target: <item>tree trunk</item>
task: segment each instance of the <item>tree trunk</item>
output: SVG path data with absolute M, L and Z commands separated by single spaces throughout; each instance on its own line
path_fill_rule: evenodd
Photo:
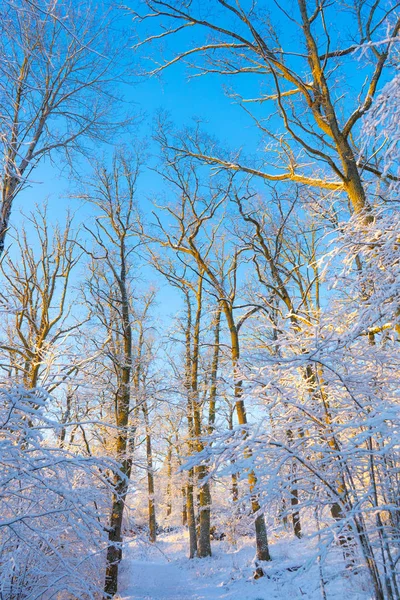
M 203 276 L 202 272 L 199 278 L 196 299 L 197 302 L 195 324 L 193 338 L 193 347 L 191 381 L 192 401 L 193 410 L 194 432 L 196 440 L 196 449 L 199 454 L 204 449 L 204 445 L 201 439 L 202 433 L 202 419 L 200 402 L 198 390 L 198 372 L 200 348 L 200 331 L 202 304 Z M 211 496 L 210 487 L 208 481 L 203 482 L 207 475 L 208 471 L 206 465 L 200 465 L 197 470 L 199 491 L 199 533 L 197 541 L 197 555 L 201 558 L 211 555 L 210 528 L 210 514 Z
M 2 200 L 0 210 L 0 259 L 5 248 L 5 240 L 9 225 L 9 221 L 11 213 L 12 203 L 18 187 L 19 179 L 18 178 L 6 173 L 3 178 L 3 182 Z
M 187 491 L 185 486 L 183 486 L 181 491 L 182 495 L 182 501 L 183 499 L 182 506 L 182 525 L 185 526 L 188 524 L 187 499 L 186 500 L 187 495 Z
M 244 404 L 242 397 L 243 389 L 242 381 L 237 379 L 237 371 L 240 354 L 239 347 L 239 340 L 238 331 L 234 321 L 231 307 L 228 301 L 223 300 L 223 308 L 227 321 L 230 333 L 231 341 L 231 348 L 232 364 L 234 373 L 235 381 L 234 393 L 236 409 L 239 425 L 247 425 L 247 417 Z M 256 515 L 255 521 L 256 541 L 256 558 L 260 561 L 267 561 L 271 560 L 269 551 L 267 534 L 264 515 L 260 511 L 260 506 L 257 494 L 252 492 L 256 489 L 257 479 L 253 469 L 248 472 L 248 479 L 251 495 L 251 505 L 253 514 Z M 246 451 L 246 457 L 251 459 L 252 453 L 249 447 Z
M 298 497 L 298 492 L 297 487 L 293 487 L 291 491 L 291 498 L 292 516 L 293 530 L 296 537 L 300 539 L 302 536 L 302 531 L 301 527 L 300 514 L 297 508 L 299 502 Z M 295 486 L 297 480 L 293 479 L 293 485 Z
M 115 416 L 118 429 L 115 451 L 115 458 L 119 462 L 121 473 L 114 473 L 114 488 L 110 521 L 109 526 L 109 540 L 108 544 L 104 592 L 106 598 L 114 596 L 118 590 L 118 576 L 119 566 L 122 556 L 122 526 L 125 503 L 132 466 L 132 456 L 129 451 L 129 446 L 132 441 L 132 437 L 129 431 L 129 425 L 131 390 L 132 353 L 132 332 L 130 318 L 130 304 L 127 289 L 127 273 L 125 259 L 125 247 L 123 239 L 121 245 L 121 272 L 118 280 L 121 296 L 122 328 L 122 335 L 121 362 L 118 366 L 119 370 L 119 375 L 118 387 L 115 399 Z
M 153 459 L 152 450 L 151 435 L 147 402 L 143 400 L 142 409 L 144 416 L 146 435 L 146 451 L 147 471 L 148 493 L 148 512 L 149 534 L 149 539 L 151 543 L 156 542 L 157 532 L 155 505 L 154 492 L 155 494 L 154 486 L 154 482 Z
M 189 453 L 193 455 L 194 447 L 194 429 L 193 408 L 192 381 L 193 377 L 192 366 L 191 335 L 192 323 L 191 303 L 188 290 L 186 293 L 187 315 L 187 320 L 185 336 L 185 384 L 187 395 L 187 412 L 188 430 L 189 438 L 188 443 Z M 186 514 L 189 533 L 189 557 L 194 558 L 197 554 L 197 537 L 194 498 L 194 481 L 195 473 L 193 468 L 188 471 L 188 478 L 186 488 Z
M 119 430 L 116 445 L 116 453 L 121 465 L 121 474 L 116 473 L 114 477 L 114 490 L 112 498 L 112 506 L 109 524 L 109 539 L 107 551 L 105 583 L 104 591 L 105 593 L 105 598 L 112 597 L 118 592 L 118 574 L 119 566 L 122 556 L 122 529 L 123 515 L 130 476 L 132 463 L 132 457 L 126 457 L 127 443 L 127 432 L 129 412 L 129 392 L 124 394 L 120 394 L 120 402 L 117 396 L 117 406 L 119 406 L 117 417 L 117 423 Z M 124 370 L 124 384 L 123 389 L 129 390 L 130 368 Z
M 61 430 L 59 439 L 60 441 L 60 447 L 63 448 L 65 444 L 66 430 L 65 424 L 69 421 L 71 413 L 71 408 L 73 397 L 72 391 L 69 389 L 67 390 L 66 399 L 66 410 L 64 414 L 62 416 L 62 425 L 63 425 Z
M 209 427 L 208 429 L 210 436 L 213 432 L 215 423 L 216 411 L 217 385 L 217 379 L 219 363 L 220 345 L 220 333 L 221 311 L 221 307 L 219 303 L 215 317 L 214 340 L 214 345 L 213 356 L 211 366 L 210 398 L 209 405 L 209 416 L 208 421 Z
M 122 529 L 123 515 L 126 496 L 128 486 L 127 481 L 116 475 L 114 482 L 114 487 L 115 491 L 112 498 L 112 508 L 109 526 L 109 541 L 107 551 L 107 561 L 104 592 L 105 592 L 105 599 L 112 597 L 118 592 L 118 578 L 119 566 L 122 556 Z M 130 466 L 126 465 L 130 473 Z
M 186 491 L 186 503 L 187 521 L 189 532 L 189 558 L 194 558 L 197 554 L 197 541 L 196 522 L 194 500 L 194 487 L 193 483 L 194 475 L 194 469 L 190 469 L 188 476 L 188 481 Z
M 301 538 L 302 535 L 301 528 L 300 514 L 298 509 L 299 499 L 298 497 L 297 480 L 296 474 L 297 470 L 297 466 L 296 459 L 293 459 L 291 463 L 290 500 L 292 511 L 292 519 L 293 529 L 294 533 L 297 538 Z M 293 441 L 294 437 L 293 435 L 293 431 L 289 429 L 287 431 L 287 435 L 289 446 Z
M 172 447 L 170 442 L 168 448 L 166 460 L 167 460 L 167 486 L 166 493 L 167 497 L 166 516 L 167 518 L 171 516 L 172 512 Z
M 237 503 L 239 496 L 238 481 L 238 477 L 237 473 L 232 473 L 231 478 L 231 483 L 232 483 L 231 487 L 232 499 L 233 503 Z M 231 432 L 233 429 L 233 421 L 234 409 L 229 404 L 229 408 L 228 427 Z M 234 458 L 230 460 L 232 466 L 235 462 Z
M 199 497 L 199 531 L 197 549 L 198 557 L 204 557 L 211 556 L 210 528 L 211 516 L 211 496 L 209 482 L 202 484 L 202 480 L 207 474 L 207 468 L 204 466 L 200 466 L 198 473 Z

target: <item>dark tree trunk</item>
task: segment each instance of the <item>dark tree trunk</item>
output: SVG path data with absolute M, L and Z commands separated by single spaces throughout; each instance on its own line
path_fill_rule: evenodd
M 166 493 L 167 497 L 166 516 L 167 518 L 171 516 L 172 512 L 172 450 L 171 443 L 169 443 L 167 454 L 167 486 Z
M 293 526 L 293 530 L 296 537 L 300 539 L 302 536 L 302 531 L 301 527 L 300 514 L 297 508 L 299 502 L 298 497 L 298 491 L 296 487 L 294 487 L 291 492 L 292 519 Z M 295 481 L 293 483 L 295 486 Z
M 202 485 L 202 479 L 207 475 L 207 471 L 206 467 L 200 466 L 198 475 L 199 495 L 199 533 L 197 543 L 197 552 L 199 557 L 204 557 L 211 556 L 210 526 L 211 516 L 211 496 L 209 484 L 208 482 Z
M 194 487 L 193 483 L 194 473 L 194 469 L 191 469 L 188 474 L 188 481 L 187 485 L 186 494 L 187 521 L 189 532 L 189 557 L 194 558 L 197 554 L 197 542 L 196 521 L 194 501 Z
M 153 459 L 152 450 L 151 435 L 147 402 L 143 402 L 142 408 L 144 416 L 146 435 L 146 451 L 147 471 L 148 493 L 148 512 L 149 534 L 149 539 L 151 543 L 156 542 L 157 532 L 155 504 L 154 494 L 155 494 L 154 482 Z
M 188 524 L 187 509 L 187 499 L 186 497 L 187 495 L 185 486 L 183 486 L 181 491 L 182 493 L 182 525 L 185 526 Z

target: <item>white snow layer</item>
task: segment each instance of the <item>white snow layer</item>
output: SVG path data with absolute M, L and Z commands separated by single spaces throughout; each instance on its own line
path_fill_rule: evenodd
M 309 562 L 315 550 L 308 540 L 294 540 L 290 536 L 274 540 L 271 546 L 272 561 L 263 565 L 266 576 L 257 580 L 253 579 L 254 565 L 254 546 L 252 540 L 243 538 L 235 548 L 224 542 L 214 542 L 210 558 L 188 560 L 187 555 L 187 532 L 161 535 L 155 546 L 133 539 L 127 544 L 121 568 L 119 600 L 307 600 L 319 600 L 323 598 L 319 566 L 315 564 L 309 568 Z M 347 572 L 339 549 L 336 554 L 330 557 L 321 567 L 326 594 L 328 600 L 368 600 L 374 597 L 362 569 L 358 574 Z

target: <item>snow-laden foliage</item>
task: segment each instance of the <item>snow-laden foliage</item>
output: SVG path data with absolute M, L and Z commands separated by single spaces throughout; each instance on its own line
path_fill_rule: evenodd
M 361 597 L 370 600 L 400 600 L 400 219 L 398 209 L 400 143 L 399 8 L 395 0 L 316 2 L 258 2 L 141 0 L 118 12 L 128 27 L 122 36 L 112 2 L 77 3 L 65 0 L 6 0 L 1 22 L 0 103 L 3 202 L 0 211 L 0 439 L 0 600 L 98 600 L 131 593 L 135 598 L 323 598 Z M 115 37 L 136 49 L 138 62 L 153 75 L 187 65 L 199 83 L 211 74 L 216 85 L 228 78 L 229 111 L 222 115 L 213 83 L 192 126 L 181 121 L 183 93 L 176 94 L 178 79 L 172 84 L 172 115 L 159 111 L 147 143 L 128 144 L 115 150 L 114 159 L 96 143 L 110 140 L 126 118 L 112 113 L 119 86 L 133 75 Z M 81 202 L 62 230 L 52 223 L 53 210 L 34 209 L 25 227 L 15 219 L 13 206 L 27 185 L 35 185 L 34 168 L 47 157 L 39 178 L 47 179 L 60 150 L 72 168 L 65 183 Z M 146 564 L 146 555 L 164 555 L 165 534 L 169 536 L 166 562 Z M 180 554 L 184 537 L 191 562 L 185 564 Z M 78 165 L 71 157 L 82 151 L 90 161 Z M 127 535 L 132 535 L 132 556 L 125 552 Z M 205 586 L 192 585 L 200 572 Z M 175 542 L 180 569 L 173 559 Z M 172 125 L 175 111 L 181 128 Z
M 399 216 L 388 210 L 376 215 L 373 222 L 366 223 L 365 218 L 355 218 L 341 227 L 333 249 L 321 260 L 334 292 L 316 321 L 295 319 L 289 323 L 279 322 L 273 342 L 265 336 L 270 324 L 267 319 L 258 318 L 255 328 L 259 346 L 250 345 L 242 355 L 240 377 L 246 381 L 246 404 L 253 407 L 254 423 L 212 435 L 200 456 L 190 458 L 189 467 L 202 459 L 213 465 L 212 475 L 226 476 L 236 471 L 243 478 L 249 470 L 255 471 L 257 483 L 251 494 L 257 494 L 271 523 L 272 516 L 298 521 L 297 534 L 318 534 L 320 542 L 317 555 L 326 554 L 334 541 L 341 544 L 347 566 L 367 570 L 377 598 L 382 587 L 389 597 L 397 585 L 395 574 L 400 540 L 400 482 L 398 469 L 400 440 L 400 364 L 399 341 L 400 271 Z
M 400 72 L 399 69 L 393 77 L 383 88 L 373 104 L 372 109 L 369 111 L 364 119 L 362 132 L 364 141 L 363 150 L 365 151 L 368 145 L 372 145 L 374 154 L 380 150 L 382 172 L 385 177 L 390 169 L 395 177 L 388 180 L 389 186 L 394 192 L 399 191 L 400 166 Z M 398 60 L 400 55 L 398 51 L 393 60 Z
M 95 458 L 79 456 L 63 448 L 59 438 L 60 428 L 46 416 L 45 403 L 50 400 L 45 392 L 38 390 L 28 391 L 21 387 L 0 389 L 0 597 L 9 600 L 63 598 L 87 599 L 96 597 L 103 584 L 101 571 L 104 566 L 103 550 L 105 542 L 105 535 L 103 514 L 107 505 L 107 472 L 112 466 L 110 462 Z

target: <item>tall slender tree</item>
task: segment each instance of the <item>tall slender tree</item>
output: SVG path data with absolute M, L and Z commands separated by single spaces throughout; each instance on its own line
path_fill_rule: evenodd
M 86 297 L 94 316 L 100 324 L 107 340 L 106 350 L 113 376 L 113 417 L 116 430 L 112 452 L 119 465 L 119 470 L 115 471 L 111 512 L 108 528 L 109 538 L 104 592 L 107 599 L 117 593 L 119 565 L 122 555 L 122 528 L 125 505 L 133 459 L 130 451 L 133 446 L 132 438 L 135 429 L 132 423 L 132 386 L 134 347 L 132 326 L 133 318 L 133 282 L 137 272 L 134 261 L 137 240 L 135 233 L 137 220 L 136 185 L 140 167 L 138 156 L 129 160 L 123 152 L 115 155 L 110 169 L 100 165 L 95 168 L 95 174 L 90 186 L 86 186 L 83 195 L 97 210 L 94 225 L 86 228 L 93 241 L 93 248 L 87 250 L 91 259 Z

